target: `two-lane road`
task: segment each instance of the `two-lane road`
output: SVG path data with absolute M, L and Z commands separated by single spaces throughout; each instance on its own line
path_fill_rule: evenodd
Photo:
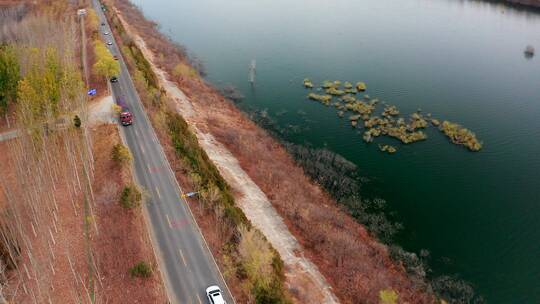
M 113 54 L 118 56 L 121 67 L 121 72 L 116 83 L 111 83 L 114 100 L 121 99 L 129 106 L 134 116 L 133 125 L 123 128 L 124 137 L 134 157 L 135 174 L 139 184 L 146 189 L 150 196 L 149 200 L 145 207 L 148 221 L 147 225 L 150 230 L 159 265 L 166 287 L 169 298 L 172 303 L 185 304 L 208 303 L 205 292 L 206 287 L 213 285 L 219 285 L 223 291 L 227 303 L 234 303 L 230 293 L 209 250 L 186 202 L 181 197 L 181 190 L 178 185 L 154 131 L 144 110 L 125 63 L 120 53 L 109 26 L 97 0 L 93 0 L 93 4 L 101 22 L 105 22 L 105 26 L 100 25 L 102 38 L 113 43 L 109 48 Z M 108 36 L 103 34 L 109 32 Z

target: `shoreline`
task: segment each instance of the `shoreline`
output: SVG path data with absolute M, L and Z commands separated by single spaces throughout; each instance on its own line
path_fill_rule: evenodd
M 344 303 L 353 303 L 352 299 L 363 298 L 372 302 L 378 302 L 380 292 L 387 290 L 400 292 L 400 300 L 416 303 L 432 303 L 436 298 L 427 291 L 427 285 L 408 276 L 403 265 L 392 260 L 388 248 L 372 236 L 364 227 L 341 209 L 334 199 L 319 186 L 314 183 L 295 162 L 280 143 L 257 125 L 216 90 L 199 77 L 193 77 L 171 73 L 175 57 L 184 65 L 188 65 L 187 58 L 172 46 L 172 42 L 166 38 L 154 28 L 147 24 L 152 21 L 141 20 L 143 14 L 134 12 L 134 6 L 125 0 L 116 1 L 114 6 L 117 12 L 137 35 L 150 49 L 146 53 L 153 65 L 161 70 L 158 74 L 186 97 L 181 108 L 176 100 L 177 108 L 185 115 L 191 113 L 192 117 L 190 124 L 204 134 L 211 134 L 212 138 L 229 150 L 241 167 L 269 199 L 273 207 L 283 219 L 289 231 L 296 237 L 303 248 L 304 254 L 312 260 L 332 286 L 338 297 Z M 297 209 L 291 213 L 291 205 L 295 205 Z

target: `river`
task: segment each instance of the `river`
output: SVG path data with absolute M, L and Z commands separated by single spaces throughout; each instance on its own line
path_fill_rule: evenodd
M 362 174 L 372 180 L 362 189 L 367 193 L 385 198 L 390 209 L 405 228 L 395 240 L 406 249 L 417 252 L 422 249 L 430 250 L 434 274 L 455 274 L 473 284 L 489 303 L 540 303 L 540 80 L 540 55 L 527 59 L 522 52 L 529 43 L 540 50 L 540 14 L 488 2 L 449 0 L 335 0 L 331 1 L 239 0 L 225 1 L 133 0 L 147 16 L 160 24 L 161 30 L 202 59 L 208 71 L 208 80 L 218 86 L 230 83 L 238 87 L 246 97 L 241 106 L 265 109 L 283 126 L 302 126 L 287 137 L 292 141 L 330 149 L 357 164 Z M 380 153 L 376 144 L 365 144 L 357 130 L 352 129 L 348 120 L 338 118 L 335 110 L 307 100 L 302 81 L 306 76 L 319 83 L 326 79 L 367 83 L 367 94 L 395 105 L 404 113 L 410 113 L 420 108 L 436 117 L 460 123 L 475 132 L 485 147 L 475 154 L 453 144 L 433 127 L 428 130 L 429 140 L 405 146 L 399 145 L 395 155 Z M 248 67 L 253 58 L 258 63 L 255 89 L 248 84 Z

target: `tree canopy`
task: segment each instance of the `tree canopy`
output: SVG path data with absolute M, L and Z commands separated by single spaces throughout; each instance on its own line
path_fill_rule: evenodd
M 94 51 L 96 55 L 96 62 L 93 66 L 94 73 L 98 75 L 103 76 L 108 78 L 112 76 L 118 75 L 120 71 L 120 66 L 118 62 L 114 58 L 110 51 L 107 48 L 103 42 L 96 40 L 94 43 Z
M 20 71 L 19 64 L 14 47 L 10 46 L 4 46 L 0 48 L 0 114 L 6 111 L 10 103 L 16 102 L 17 92 L 17 85 L 20 78 Z

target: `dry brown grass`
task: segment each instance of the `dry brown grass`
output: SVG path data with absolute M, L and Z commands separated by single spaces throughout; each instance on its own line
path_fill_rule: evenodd
M 73 269 L 80 277 L 83 282 L 87 282 L 87 270 L 83 229 L 82 204 L 72 205 L 66 180 L 62 179 L 57 182 L 54 194 L 58 207 L 57 214 L 58 219 L 57 231 L 52 231 L 56 244 L 51 244 L 55 257 L 51 265 L 41 265 L 37 268 L 42 273 L 48 273 L 48 282 L 38 282 L 50 286 L 51 291 L 48 296 L 53 303 L 59 303 L 75 299 L 74 293 L 78 290 L 79 284 L 74 278 L 68 259 L 71 260 Z M 4 295 L 16 303 L 32 303 L 32 293 L 38 290 L 36 286 L 36 276 L 31 270 L 28 276 L 25 272 L 26 266 L 30 269 L 31 262 L 29 255 L 25 253 L 17 259 L 20 266 L 18 271 L 10 271 L 8 284 L 4 290 Z M 4 187 L 9 187 L 9 193 L 21 199 L 27 189 L 22 189 L 17 181 L 16 168 L 12 165 L 15 161 L 14 151 L 12 147 L 16 140 L 11 140 L 0 143 L 0 170 Z M 49 248 L 43 244 L 39 238 L 32 238 L 28 240 L 32 247 L 32 260 L 41 261 L 41 257 L 49 254 Z M 0 191 L 0 206 L 5 206 L 6 200 L 4 191 Z M 21 218 L 23 225 L 30 223 L 30 218 Z M 82 200 L 82 196 L 78 195 L 78 199 Z
M 140 209 L 127 211 L 117 204 L 121 186 L 132 180 L 129 171 L 121 171 L 111 160 L 110 153 L 113 145 L 119 142 L 119 136 L 115 125 L 105 125 L 93 130 L 95 166 L 95 181 L 93 185 L 96 197 L 95 208 L 95 218 L 99 233 L 91 235 L 91 244 L 101 282 L 96 282 L 96 295 L 97 303 L 125 303 L 125 299 L 132 299 L 131 303 L 166 303 L 166 297 L 158 271 L 149 279 L 136 279 L 130 277 L 128 270 L 136 263 L 143 260 L 155 265 L 156 263 L 142 214 Z M 66 192 L 65 181 L 60 181 L 56 186 L 55 196 L 59 205 L 58 216 L 59 220 L 58 231 L 54 235 L 57 245 L 53 247 L 56 258 L 53 266 L 56 273 L 50 275 L 51 281 L 46 283 L 55 288 L 49 293 L 53 303 L 68 303 L 74 301 L 76 290 L 73 276 L 68 259 L 69 255 L 75 271 L 86 284 L 88 280 L 88 270 L 84 232 L 83 204 L 79 202 L 73 207 Z M 33 276 L 30 272 L 30 280 L 24 271 L 24 264 L 30 263 L 28 256 L 24 255 L 20 257 L 20 273 L 12 270 L 9 275 L 9 283 L 4 290 L 4 295 L 18 303 L 31 303 L 31 290 L 35 290 Z M 15 168 L 9 165 L 14 160 L 9 147 L 10 142 L 1 142 L 0 147 L 0 171 L 2 175 L 3 186 L 11 188 L 11 194 L 21 195 L 24 189 L 14 190 L 17 186 Z M 31 239 L 34 258 L 47 253 L 40 246 L 38 239 Z M 5 192 L 0 189 L 0 207 L 5 205 Z M 42 271 L 51 271 L 49 265 L 43 265 Z M 28 293 L 23 292 L 23 285 L 27 288 Z
M 121 207 L 118 202 L 121 188 L 132 180 L 130 170 L 123 170 L 112 161 L 111 157 L 112 147 L 120 141 L 116 125 L 106 125 L 98 128 L 93 132 L 94 144 L 95 172 L 95 180 L 93 185 L 96 195 L 96 218 L 99 234 L 93 237 L 93 242 L 97 263 L 103 286 L 101 293 L 103 303 L 126 303 L 126 299 L 130 299 L 130 303 L 166 303 L 166 295 L 161 282 L 161 278 L 157 270 L 149 279 L 131 278 L 128 269 L 140 261 L 145 261 L 157 269 L 157 265 L 154 256 L 141 209 L 127 210 Z

